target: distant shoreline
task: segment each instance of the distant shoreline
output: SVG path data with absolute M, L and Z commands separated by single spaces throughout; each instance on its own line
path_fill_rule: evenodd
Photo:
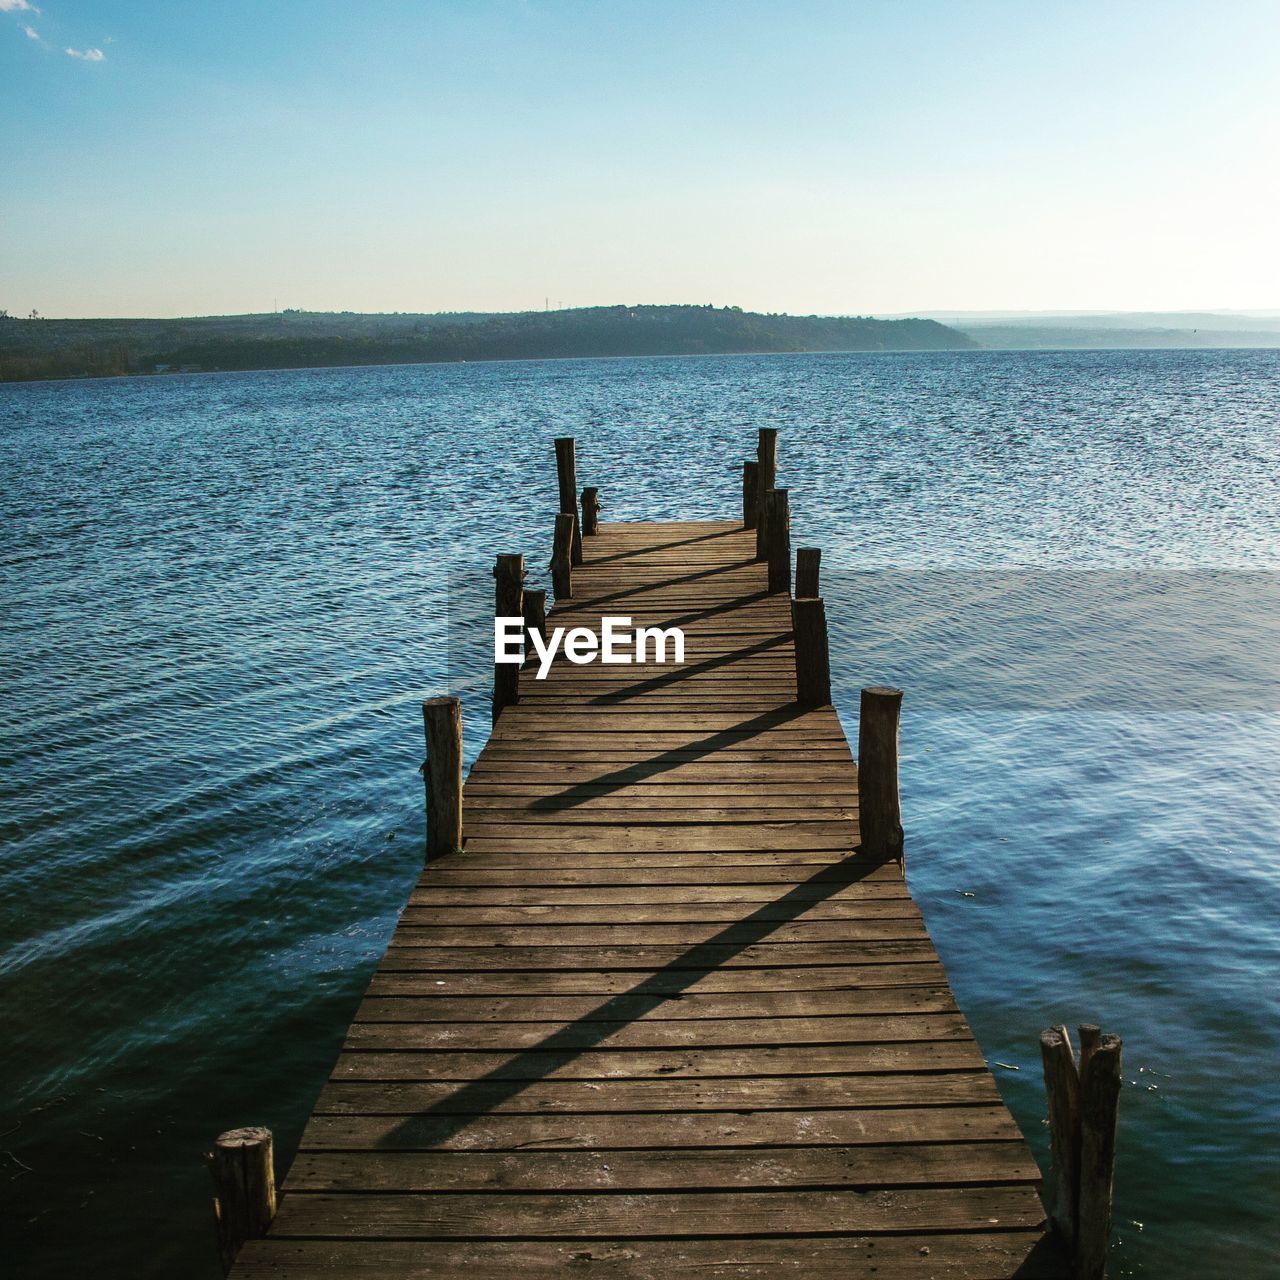
M 109 375 L 568 358 L 793 353 L 831 351 L 940 350 L 977 348 L 976 341 L 934 320 L 772 315 L 745 312 L 737 307 L 623 306 L 509 314 L 381 315 L 287 312 L 265 316 L 211 317 L 174 321 L 0 319 L 0 381 L 41 380 Z

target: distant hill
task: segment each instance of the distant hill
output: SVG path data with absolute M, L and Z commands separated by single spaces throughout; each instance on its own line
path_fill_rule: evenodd
M 383 314 L 282 312 L 277 314 L 161 320 L 55 320 L 0 318 L 0 380 L 204 370 L 236 370 L 454 361 L 702 354 L 971 349 L 979 343 L 934 320 L 911 318 L 890 320 L 749 313 L 735 307 L 677 306 L 617 306 L 520 313 Z
M 1210 348 L 1214 347 L 1267 348 L 1280 347 L 1280 315 L 1273 312 L 1047 312 L 1043 313 L 955 312 L 925 312 L 929 316 L 970 336 L 984 347 L 995 349 L 1019 349 Z

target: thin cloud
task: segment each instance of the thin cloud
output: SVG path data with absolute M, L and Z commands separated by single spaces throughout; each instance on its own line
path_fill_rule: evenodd
M 69 57 L 89 62 L 100 62 L 105 61 L 106 57 L 102 50 L 95 47 L 84 50 L 79 50 L 68 47 L 64 51 Z M 5 0 L 0 0 L 1 4 Z
M 36 41 L 40 41 L 41 38 L 36 30 L 31 25 L 25 25 L 22 29 L 29 38 Z
M 0 0 L 0 12 L 28 12 L 36 14 L 40 14 L 41 10 L 27 1 L 29 0 Z

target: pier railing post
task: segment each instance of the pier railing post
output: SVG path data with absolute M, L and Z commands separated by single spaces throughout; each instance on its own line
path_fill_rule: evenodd
M 495 595 L 495 617 L 523 618 L 523 589 L 524 573 L 523 554 L 503 554 L 498 556 L 494 572 L 496 584 Z M 512 663 L 494 663 L 494 673 L 492 719 L 496 725 L 501 710 L 519 701 L 519 665 Z
M 572 560 L 571 551 L 576 525 L 576 514 L 560 512 L 556 517 L 553 542 L 553 551 L 550 565 L 555 600 L 569 599 L 572 595 Z
M 576 440 L 572 437 L 555 438 L 560 512 L 577 515 Z M 581 534 L 576 524 L 572 533 L 571 562 L 574 566 L 582 564 Z
M 743 488 L 742 501 L 744 529 L 754 529 L 757 525 L 758 477 L 758 461 L 748 460 L 743 463 Z
M 1070 1253 L 1072 1280 L 1105 1280 L 1110 1239 L 1118 1109 L 1122 1064 L 1122 1042 L 1119 1036 L 1101 1033 L 1099 1026 L 1086 1024 L 1079 1027 L 1080 1057 L 1077 1064 L 1065 1026 L 1057 1026 L 1041 1033 L 1040 1040 L 1050 1124 L 1050 1191 L 1046 1202 L 1053 1225 Z
M 595 536 L 598 532 L 598 517 L 600 506 L 598 495 L 599 491 L 597 487 L 583 487 L 581 495 L 581 531 L 584 536 Z
M 904 843 L 900 806 L 898 769 L 899 725 L 902 690 L 889 687 L 866 687 L 861 693 L 858 751 L 858 780 L 861 851 L 879 861 L 902 860 Z
M 756 502 L 757 530 L 756 560 L 765 559 L 768 553 L 766 495 L 776 487 L 777 473 L 777 428 L 760 428 L 758 434 L 757 461 L 757 498 Z
M 527 631 L 536 631 L 546 640 L 546 599 L 547 593 L 545 589 L 537 590 L 524 590 L 523 595 L 523 616 Z
M 224 1132 L 217 1138 L 214 1149 L 207 1159 L 216 1190 L 214 1206 L 218 1246 L 224 1272 L 229 1272 L 243 1244 L 248 1240 L 264 1237 L 276 1211 L 276 1196 L 272 1132 L 265 1127 L 245 1127 Z
M 768 587 L 769 592 L 785 592 L 789 594 L 791 589 L 791 570 L 789 496 L 787 488 L 772 488 L 766 496 Z
M 827 625 L 823 598 L 797 598 L 791 602 L 797 690 L 797 701 L 803 706 L 812 707 L 830 704 L 830 672 Z
M 812 598 L 820 595 L 820 571 L 821 551 L 817 548 L 799 548 L 796 552 L 795 593 L 796 598 Z
M 462 848 L 462 718 L 460 701 L 455 697 L 443 696 L 425 700 L 422 704 L 426 745 L 426 758 L 422 767 L 426 793 L 426 861 L 452 853 Z

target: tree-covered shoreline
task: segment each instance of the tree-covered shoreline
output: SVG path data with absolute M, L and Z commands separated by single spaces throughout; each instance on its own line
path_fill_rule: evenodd
M 496 360 L 668 355 L 972 349 L 977 342 L 934 320 L 804 316 L 752 313 L 733 307 L 675 306 L 619 306 L 502 314 L 369 315 L 289 311 L 260 316 L 212 317 L 175 320 L 0 320 L 0 381 L 182 372 Z

